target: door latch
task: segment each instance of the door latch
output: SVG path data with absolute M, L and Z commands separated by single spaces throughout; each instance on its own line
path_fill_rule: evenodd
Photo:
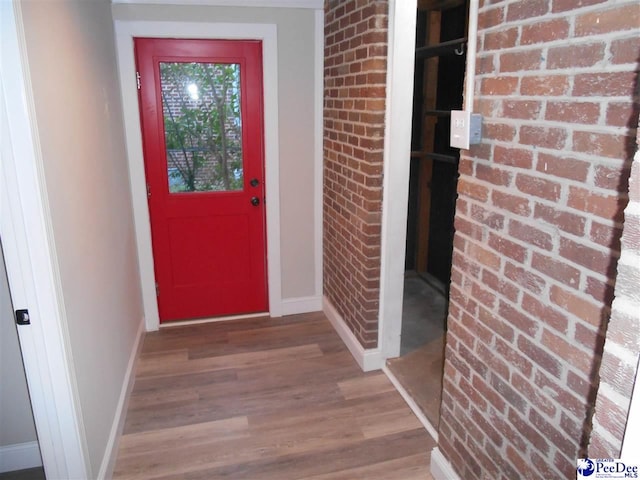
M 30 325 L 30 320 L 29 313 L 27 309 L 20 309 L 15 311 L 16 321 L 17 325 Z

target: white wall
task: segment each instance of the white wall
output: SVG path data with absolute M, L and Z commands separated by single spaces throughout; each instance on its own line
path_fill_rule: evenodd
M 135 245 L 120 99 L 116 69 L 113 29 L 109 2 L 102 0 L 60 0 L 51 2 L 25 1 L 21 3 L 33 96 L 51 218 L 65 320 L 92 478 L 96 477 L 109 452 L 112 432 L 137 333 L 143 319 Z
M 37 439 L 20 350 L 7 279 L 4 259 L 0 249 L 0 450 L 4 447 L 11 445 L 17 445 L 36 441 Z
M 314 46 L 315 13 L 313 9 L 264 8 L 235 8 L 200 6 L 141 5 L 116 4 L 112 6 L 114 20 L 143 21 L 174 21 L 178 22 L 203 21 L 223 23 L 272 23 L 277 25 L 278 43 L 279 118 L 281 255 L 282 297 L 286 300 L 316 295 L 315 277 L 314 192 Z

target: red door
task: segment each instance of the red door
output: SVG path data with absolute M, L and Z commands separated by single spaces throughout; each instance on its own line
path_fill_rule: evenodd
M 136 60 L 140 77 L 140 97 L 142 132 L 160 322 L 268 311 L 267 297 L 264 185 L 263 117 L 261 42 L 251 41 L 150 39 L 135 39 Z

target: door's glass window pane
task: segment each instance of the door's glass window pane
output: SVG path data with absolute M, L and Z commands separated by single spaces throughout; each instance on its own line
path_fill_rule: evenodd
M 240 64 L 192 63 L 168 63 L 160 62 L 160 77 L 165 135 L 169 192 L 194 192 L 243 190 L 242 135 L 240 100 Z

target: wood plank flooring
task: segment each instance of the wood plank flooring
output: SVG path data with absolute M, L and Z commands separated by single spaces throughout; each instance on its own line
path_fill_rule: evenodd
M 382 372 L 363 373 L 321 312 L 275 319 L 262 318 L 170 328 L 146 335 L 139 361 L 113 479 L 202 480 L 229 479 L 254 480 L 394 480 L 431 479 L 428 456 L 435 444 Z
M 442 380 L 444 357 L 444 345 L 445 337 L 444 331 L 440 337 L 401 357 L 388 360 L 386 365 L 425 415 L 433 427 L 437 429 L 439 425 L 440 413 L 440 406 L 442 394 Z

